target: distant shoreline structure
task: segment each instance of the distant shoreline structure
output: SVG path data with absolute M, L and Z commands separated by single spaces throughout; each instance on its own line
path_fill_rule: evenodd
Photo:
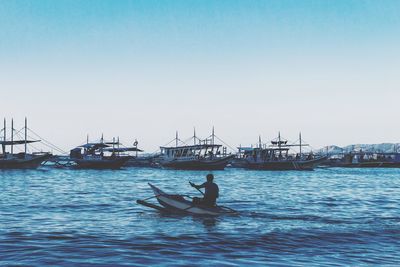
M 317 150 L 316 152 L 318 153 L 333 154 L 348 153 L 356 151 L 358 152 L 362 151 L 363 152 L 390 153 L 395 153 L 400 152 L 400 143 L 379 143 L 375 144 L 351 144 L 346 146 L 340 147 L 341 146 L 332 145 L 326 146 Z

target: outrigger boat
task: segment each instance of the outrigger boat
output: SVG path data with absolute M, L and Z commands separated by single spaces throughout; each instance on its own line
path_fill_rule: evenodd
M 266 145 L 262 146 L 261 137 L 259 140 L 259 146 L 251 149 L 242 150 L 244 151 L 241 159 L 242 167 L 249 169 L 260 170 L 312 170 L 326 160 L 328 156 L 316 156 L 311 153 L 306 154 L 302 152 L 302 146 L 308 146 L 308 144 L 302 144 L 301 133 L 299 136 L 299 144 L 288 144 L 288 140 L 282 140 L 279 132 L 278 138 L 272 141 L 271 140 L 271 145 L 267 146 Z M 289 153 L 289 150 L 293 147 L 300 147 L 300 152 L 294 155 Z
M 137 154 L 144 151 L 138 148 L 138 142 L 136 139 L 133 144 L 133 147 L 127 148 L 121 148 L 126 151 L 123 152 L 133 151 L 135 152 L 129 160 L 125 163 L 124 167 L 145 167 L 156 168 L 160 166 L 156 163 L 157 158 L 158 160 L 159 154 L 149 154 L 145 155 L 141 154 L 141 155 Z
M 115 139 L 111 142 L 105 142 L 102 135 L 100 142 L 90 143 L 87 139 L 87 143 L 71 150 L 70 153 L 70 159 L 76 163 L 75 168 L 84 169 L 119 169 L 126 164 L 127 161 L 133 157 L 121 154 L 122 152 L 135 151 L 138 149 L 134 147 L 131 148 L 119 147 L 120 143 L 115 141 Z M 111 155 L 105 155 L 105 153 L 109 153 Z
M 161 151 L 161 158 L 160 163 L 162 167 L 166 168 L 184 170 L 223 170 L 234 157 L 234 155 L 227 154 L 226 148 L 219 144 L 215 144 L 215 139 L 214 128 L 211 136 L 203 140 L 196 137 L 196 134 L 192 137 L 193 141 L 193 145 L 187 145 L 183 141 L 184 145 L 178 145 L 179 140 L 178 133 L 176 133 L 175 146 L 165 147 L 160 147 Z
M 356 168 L 400 168 L 400 154 L 398 151 L 390 152 L 376 152 L 364 151 L 353 151 L 341 154 L 342 155 L 334 155 L 323 163 L 328 167 L 333 167 Z
M 52 156 L 50 153 L 41 153 L 43 152 L 29 153 L 27 151 L 27 145 L 33 143 L 41 141 L 39 140 L 27 140 L 27 119 L 25 118 L 24 136 L 24 140 L 14 140 L 14 124 L 12 119 L 11 126 L 11 140 L 7 140 L 6 132 L 6 121 L 4 118 L 3 139 L 0 143 L 2 150 L 2 154 L 0 154 L 0 169 L 34 169 L 38 168 L 41 164 Z M 24 152 L 14 153 L 14 145 L 24 145 Z M 10 146 L 10 152 L 5 151 L 7 146 Z
M 137 200 L 138 204 L 158 210 L 163 212 L 183 214 L 200 215 L 208 215 L 215 216 L 225 214 L 232 214 L 237 213 L 236 211 L 227 207 L 217 205 L 213 207 L 204 206 L 202 205 L 194 204 L 186 198 L 191 198 L 190 196 L 184 195 L 168 194 L 163 191 L 152 184 L 148 183 L 152 190 L 153 190 L 154 196 L 147 199 L 141 200 Z M 160 206 L 147 202 L 147 200 L 154 197 L 157 198 L 158 202 L 161 206 Z

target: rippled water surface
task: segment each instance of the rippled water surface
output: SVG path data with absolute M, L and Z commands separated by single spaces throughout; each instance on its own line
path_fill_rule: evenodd
M 301 266 L 396 266 L 400 265 L 400 169 L 321 169 L 311 172 L 287 172 L 249 171 L 236 169 L 214 172 L 221 191 L 220 203 L 240 211 L 240 215 L 211 218 L 161 214 L 156 211 L 136 204 L 135 200 L 153 196 L 146 182 L 151 182 L 168 192 L 198 195 L 188 184 L 189 180 L 199 183 L 203 181 L 207 172 L 131 168 L 117 171 L 73 170 L 44 169 L 32 171 L 0 171 L 0 266 L 13 265 L 39 266 L 48 265 L 78 266 L 159 265 L 246 265 Z

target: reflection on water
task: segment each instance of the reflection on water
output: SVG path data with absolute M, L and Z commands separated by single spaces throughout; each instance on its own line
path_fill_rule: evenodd
M 217 222 L 216 218 L 204 218 L 203 217 L 202 222 L 205 227 L 205 229 L 210 230 L 214 229 L 215 225 L 216 227 Z
M 400 260 L 400 212 L 400 170 L 323 169 L 312 172 L 270 172 L 237 170 L 231 169 L 213 172 L 221 191 L 219 202 L 241 212 L 236 216 L 199 217 L 165 214 L 136 204 L 135 200 L 153 196 L 146 182 L 151 182 L 167 192 L 200 195 L 189 186 L 188 181 L 203 182 L 206 172 L 188 171 L 175 171 L 135 168 L 116 171 L 99 171 L 44 169 L 37 171 L 0 171 L 0 265 L 122 265 L 177 264 L 188 265 L 253 264 L 319 266 L 334 265 L 397 265 Z

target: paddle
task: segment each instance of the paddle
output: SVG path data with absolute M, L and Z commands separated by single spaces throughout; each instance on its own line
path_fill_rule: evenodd
M 204 197 L 204 193 L 198 188 L 194 186 L 196 185 L 190 181 L 189 180 L 189 184 L 193 187 L 196 188 Z

